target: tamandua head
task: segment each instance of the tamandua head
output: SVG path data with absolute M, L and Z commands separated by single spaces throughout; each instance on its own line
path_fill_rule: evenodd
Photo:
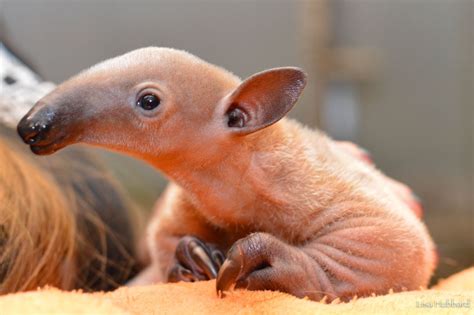
M 18 132 L 34 153 L 42 155 L 50 154 L 73 143 L 86 143 L 118 151 L 147 160 L 169 161 L 178 156 L 186 157 L 199 155 L 217 148 L 219 144 L 240 141 L 244 136 L 271 125 L 283 117 L 295 104 L 306 83 L 306 77 L 303 71 L 297 68 L 277 68 L 258 73 L 243 81 L 227 71 L 204 61 L 186 52 L 167 48 L 150 48 L 136 50 L 98 64 L 63 83 L 39 101 L 18 124 Z

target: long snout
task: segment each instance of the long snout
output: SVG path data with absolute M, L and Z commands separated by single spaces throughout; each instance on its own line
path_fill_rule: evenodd
M 17 127 L 18 134 L 34 153 L 40 155 L 51 154 L 69 145 L 80 142 L 92 145 L 113 145 L 103 140 L 100 136 L 108 132 L 113 129 L 120 125 L 120 122 L 128 121 L 130 117 L 119 110 L 120 106 L 128 110 L 128 106 L 122 106 L 122 103 L 128 105 L 128 90 L 120 87 L 120 80 L 111 80 L 116 77 L 103 72 L 94 73 L 85 72 L 64 82 L 36 103 L 34 107 L 22 118 Z

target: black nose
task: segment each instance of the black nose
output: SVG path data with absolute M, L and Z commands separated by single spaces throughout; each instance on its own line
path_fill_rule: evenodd
M 33 115 L 26 114 L 19 123 L 17 127 L 18 133 L 25 143 L 31 145 L 36 144 L 43 140 L 48 132 L 51 128 L 51 115 L 47 113 L 37 113 Z

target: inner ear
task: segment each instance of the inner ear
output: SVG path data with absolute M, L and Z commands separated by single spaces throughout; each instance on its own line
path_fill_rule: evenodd
M 293 107 L 306 84 L 306 74 L 299 68 L 286 67 L 272 69 L 258 73 L 248 78 L 237 87 L 227 99 L 225 103 L 226 109 L 227 126 L 233 133 L 246 134 L 251 133 L 266 127 L 278 121 Z
M 240 108 L 239 108 L 237 104 L 232 104 L 228 111 L 227 111 L 226 115 L 228 119 L 227 123 L 228 127 L 233 128 L 242 128 L 247 124 L 248 118 L 248 114 Z

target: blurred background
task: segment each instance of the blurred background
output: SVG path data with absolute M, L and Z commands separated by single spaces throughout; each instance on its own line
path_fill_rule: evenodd
M 425 220 L 439 249 L 440 261 L 434 280 L 474 264 L 474 0 L 330 0 L 294 1 L 260 0 L 256 1 L 128 0 L 63 1 L 57 0 L 0 0 L 0 40 L 4 41 L 45 79 L 57 83 L 102 60 L 145 46 L 167 46 L 186 50 L 212 63 L 225 67 L 243 78 L 267 68 L 290 65 L 303 67 L 309 73 L 309 83 L 299 103 L 290 115 L 311 126 L 321 128 L 335 138 L 353 141 L 370 151 L 375 162 L 385 173 L 411 186 L 420 197 L 425 209 Z M 149 212 L 165 185 L 165 178 L 141 162 L 107 152 L 100 152 L 143 212 Z

